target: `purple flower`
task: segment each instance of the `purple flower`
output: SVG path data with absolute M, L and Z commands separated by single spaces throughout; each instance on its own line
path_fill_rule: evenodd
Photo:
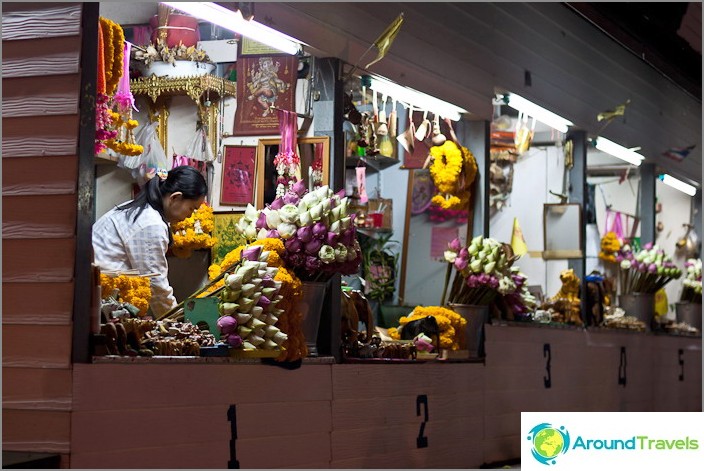
M 469 254 L 468 249 L 463 247 L 463 248 L 460 249 L 459 253 L 459 257 L 464 258 L 462 259 L 468 260 L 469 258 Z
M 468 259 L 460 258 L 462 257 L 457 257 L 454 262 L 454 265 L 456 269 L 460 271 L 465 269 L 468 265 Z
M 286 204 L 298 205 L 300 197 L 295 193 L 290 191 L 283 196 L 283 202 Z
M 258 306 L 265 307 L 269 306 L 271 302 L 267 297 L 262 295 L 257 303 Z
M 327 235 L 326 240 L 326 244 L 334 247 L 336 244 L 338 240 L 338 235 L 333 232 L 328 232 Z
M 277 229 L 271 229 L 266 233 L 267 238 L 280 238 L 280 236 Z
M 244 249 L 241 255 L 242 259 L 253 261 L 258 261 L 260 255 L 263 247 L 260 245 L 250 246 Z
M 460 250 L 462 247 L 461 242 L 459 238 L 456 238 L 452 240 L 448 245 L 450 249 L 456 252 Z
M 653 246 L 653 243 L 651 242 L 649 242 L 645 244 L 643 248 L 646 250 L 651 250 Z
M 285 260 L 287 264 L 294 268 L 303 266 L 305 263 L 305 256 L 302 252 L 294 253 L 289 253 L 287 252 L 284 256 Z
M 346 193 L 346 191 L 344 188 L 335 193 L 339 198 L 344 198 Z
M 268 206 L 272 209 L 277 210 L 281 209 L 284 205 L 285 204 L 282 198 L 277 198 Z
M 284 245 L 287 251 L 290 252 L 294 253 L 299 252 L 301 251 L 303 247 L 303 243 L 302 242 L 299 238 L 295 237 L 292 237 L 284 241 Z
M 223 334 L 230 334 L 235 332 L 237 325 L 237 320 L 229 315 L 227 315 L 219 318 L 217 322 L 218 327 Z
M 231 347 L 235 348 L 239 348 L 243 344 L 243 340 L 242 339 L 239 335 L 232 333 L 227 336 L 227 342 Z
M 313 235 L 313 230 L 312 226 L 304 226 L 306 227 L 302 227 L 297 230 L 297 236 L 300 240 L 301 242 L 305 243 L 310 242 L 311 239 L 312 241 Z
M 313 226 L 313 237 L 317 239 L 321 239 L 321 238 L 325 237 L 328 231 L 326 226 L 323 223 L 319 222 Z
M 300 180 L 295 183 L 291 189 L 291 191 L 300 197 L 304 195 L 306 191 L 305 183 L 301 180 Z
M 317 255 L 318 252 L 323 244 L 321 240 L 317 239 L 312 239 L 312 240 L 305 244 L 305 252 L 308 254 L 313 255 Z
M 321 267 L 322 263 L 319 258 L 318 258 L 314 256 L 307 256 L 305 262 L 306 270 L 310 273 L 312 273 L 318 271 Z
M 266 215 L 264 212 L 260 212 L 260 213 L 256 222 L 255 226 L 258 230 L 263 228 L 268 229 L 268 227 L 266 221 Z
M 651 264 L 647 267 L 649 273 L 656 273 L 657 271 L 657 265 L 653 264 Z

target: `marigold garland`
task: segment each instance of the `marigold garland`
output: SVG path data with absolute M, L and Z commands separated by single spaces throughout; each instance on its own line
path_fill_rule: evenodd
M 435 219 L 449 219 L 454 217 L 465 220 L 471 194 L 471 186 L 476 177 L 478 169 L 474 156 L 468 148 L 461 146 L 448 139 L 442 146 L 433 146 L 430 150 L 432 162 L 429 168 L 434 184 L 438 191 L 431 201 L 431 206 L 435 211 Z
M 210 235 L 213 231 L 214 225 L 213 209 L 204 202 L 191 216 L 182 221 L 172 224 L 171 228 L 173 239 L 172 251 L 178 258 L 187 258 L 191 256 L 193 250 L 200 249 L 209 249 L 214 245 L 215 239 Z
M 98 32 L 98 45 L 97 70 L 96 93 L 99 94 L 106 94 L 105 62 L 105 50 L 103 34 L 103 28 L 99 23 Z
M 402 327 L 409 322 L 422 319 L 431 316 L 435 318 L 440 332 L 440 348 L 451 350 L 459 350 L 464 341 L 465 326 L 467 321 L 461 316 L 452 310 L 438 306 L 417 306 L 409 316 L 404 316 L 399 319 L 399 323 Z M 400 334 L 397 328 L 388 329 L 388 334 L 396 340 L 400 340 Z
M 103 274 L 101 274 L 100 279 L 103 299 L 113 295 L 114 291 L 118 291 L 119 301 L 126 302 L 140 309 L 139 316 L 142 317 L 146 315 L 151 297 L 151 292 L 150 279 L 146 277 L 136 276 L 121 275 L 114 277 Z
M 463 168 L 463 158 L 462 151 L 452 140 L 448 140 L 441 146 L 431 146 L 430 153 L 433 159 L 429 169 L 435 185 L 441 193 L 453 193 L 456 189 L 459 178 Z
M 114 95 L 119 81 L 122 75 L 124 40 L 124 31 L 120 25 L 104 17 L 100 17 L 100 27 L 102 31 L 104 48 L 103 52 L 106 86 L 105 90 L 107 95 Z

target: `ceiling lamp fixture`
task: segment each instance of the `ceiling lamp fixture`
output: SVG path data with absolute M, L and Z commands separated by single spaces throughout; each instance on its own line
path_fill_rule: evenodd
M 697 189 L 693 186 L 673 177 L 668 174 L 661 174 L 658 178 L 664 183 L 671 187 L 676 189 L 690 196 L 695 196 Z
M 240 11 L 233 11 L 211 2 L 160 2 L 164 4 L 200 19 L 214 24 L 291 55 L 297 54 L 301 49 L 301 43 L 295 39 L 266 26 L 253 20 L 245 20 Z
M 599 150 L 625 161 L 635 166 L 640 166 L 645 157 L 638 153 L 630 149 L 624 147 L 614 142 L 602 137 L 596 137 L 595 147 Z
M 560 132 L 565 133 L 568 131 L 568 127 L 573 125 L 574 123 L 520 96 L 513 93 L 509 93 L 504 96 L 503 101 L 509 106 L 528 115 Z
M 389 96 L 393 99 L 406 105 L 407 107 L 431 112 L 445 118 L 457 121 L 461 118 L 461 114 L 467 112 L 467 110 L 426 94 L 404 86 L 399 85 L 378 76 L 371 76 L 371 83 L 369 88 L 380 94 Z

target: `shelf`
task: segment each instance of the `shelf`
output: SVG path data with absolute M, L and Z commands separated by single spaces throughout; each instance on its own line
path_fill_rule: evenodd
M 236 96 L 236 83 L 213 75 L 206 74 L 206 75 L 183 77 L 162 77 L 154 75 L 147 77 L 141 77 L 130 81 L 131 92 L 136 96 L 139 95 L 148 96 L 155 103 L 160 96 L 172 96 L 187 95 L 193 100 L 198 103 L 204 92 L 209 92 L 213 93 L 211 100 L 216 101 L 225 96 Z
M 95 154 L 95 165 L 116 165 L 118 161 L 118 157 L 105 153 Z
M 356 156 L 346 157 L 346 168 L 353 168 L 357 166 L 361 161 L 366 162 L 368 167 L 376 171 L 379 171 L 400 163 L 400 160 L 395 158 L 379 155 L 371 157 L 364 157 L 363 160 Z
M 362 227 L 356 227 L 356 231 L 361 233 L 367 236 L 372 237 L 376 234 L 384 234 L 391 233 L 394 231 L 390 228 L 384 228 Z

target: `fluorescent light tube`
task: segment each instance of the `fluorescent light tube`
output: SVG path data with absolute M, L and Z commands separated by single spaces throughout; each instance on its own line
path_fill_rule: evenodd
M 645 158 L 644 156 L 605 138 L 601 137 L 596 137 L 596 148 L 601 151 L 623 160 L 635 166 L 639 166 Z
M 233 11 L 211 2 L 160 2 L 208 22 L 212 23 L 279 50 L 291 55 L 297 54 L 301 50 L 300 42 L 275 30 L 253 20 L 248 21 L 243 18 L 240 11 Z
M 466 113 L 467 110 L 413 89 L 399 85 L 377 76 L 372 76 L 370 88 L 378 93 L 392 97 L 392 99 L 405 104 L 410 107 L 418 108 L 429 111 L 442 117 L 457 121 L 461 118 L 461 113 Z
M 550 111 L 543 108 L 520 96 L 513 93 L 510 93 L 506 95 L 508 99 L 507 105 L 528 115 L 560 132 L 565 133 L 568 131 L 568 126 L 574 125 L 572 122 Z
M 686 183 L 673 177 L 668 174 L 659 174 L 659 179 L 664 183 L 671 187 L 683 192 L 690 196 L 695 196 L 697 189 L 693 186 Z

